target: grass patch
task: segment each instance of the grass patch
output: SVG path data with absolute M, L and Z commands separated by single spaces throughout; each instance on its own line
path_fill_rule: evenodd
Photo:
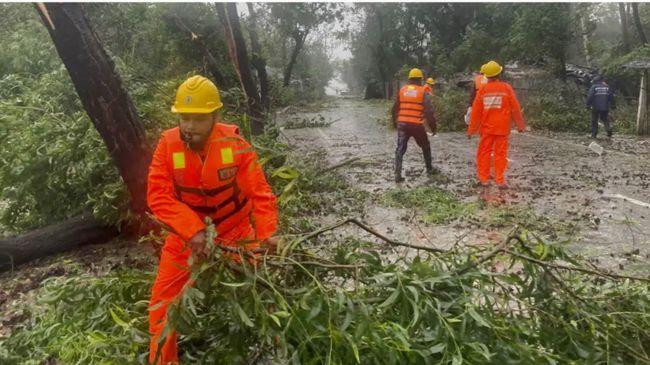
M 447 191 L 434 187 L 425 186 L 412 189 L 397 189 L 387 192 L 381 200 L 390 207 L 411 208 L 423 208 L 425 221 L 437 224 L 445 224 L 462 217 L 472 216 L 477 208 L 477 203 L 469 203 L 460 201 L 455 195 Z
M 500 228 L 518 226 L 543 234 L 551 239 L 557 239 L 561 237 L 574 236 L 578 226 L 571 222 L 558 222 L 546 216 L 541 216 L 535 213 L 531 207 L 521 205 L 505 204 L 497 205 L 480 202 L 468 202 L 462 201 L 452 193 L 436 187 L 423 186 L 412 189 L 395 189 L 387 192 L 382 198 L 382 202 L 388 206 L 410 209 L 415 208 L 423 210 L 424 220 L 429 223 L 440 224 L 447 224 L 453 221 L 463 219 L 472 224 L 488 228 Z
M 562 221 L 557 221 L 545 215 L 539 215 L 535 213 L 531 207 L 522 205 L 505 204 L 496 206 L 492 205 L 486 205 L 476 212 L 477 220 L 483 225 L 488 227 L 497 228 L 511 227 L 516 225 L 538 233 L 543 234 L 549 238 L 555 240 L 564 237 L 575 236 L 579 226 L 572 222 Z

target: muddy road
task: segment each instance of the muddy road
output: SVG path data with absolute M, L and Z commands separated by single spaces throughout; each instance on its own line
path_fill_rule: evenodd
M 445 224 L 427 223 L 418 210 L 385 206 L 382 196 L 396 189 L 417 189 L 428 186 L 434 186 L 452 193 L 465 203 L 478 202 L 517 208 L 513 212 L 529 211 L 535 213 L 527 219 L 541 220 L 565 227 L 561 235 L 550 235 L 554 241 L 566 240 L 571 250 L 584 255 L 602 267 L 628 272 L 650 272 L 650 184 L 650 140 L 617 135 L 610 141 L 603 138 L 596 141 L 606 149 L 600 156 L 587 147 L 591 141 L 587 136 L 539 133 L 512 134 L 511 139 L 508 175 L 509 191 L 501 192 L 494 186 L 484 189 L 475 187 L 475 154 L 478 138 L 467 140 L 463 132 L 442 133 L 429 138 L 432 145 L 434 164 L 442 173 L 432 179 L 425 175 L 423 159 L 419 147 L 411 139 L 404 161 L 405 183 L 398 185 L 393 182 L 393 166 L 396 132 L 387 128 L 389 103 L 359 99 L 333 99 L 319 111 L 307 112 L 286 111 L 277 115 L 280 125 L 289 123 L 282 133 L 297 155 L 308 158 L 312 156 L 316 163 L 325 167 L 356 159 L 336 169 L 355 188 L 368 192 L 370 197 L 363 208 L 362 218 L 380 232 L 402 241 L 445 248 L 457 244 L 485 244 L 502 240 L 512 227 L 483 227 L 479 224 L 469 224 L 461 218 Z M 298 120 L 320 121 L 317 127 L 300 127 Z M 342 236 L 352 234 L 364 236 L 363 232 L 352 228 L 338 234 Z M 333 215 L 322 219 L 325 225 L 341 218 Z

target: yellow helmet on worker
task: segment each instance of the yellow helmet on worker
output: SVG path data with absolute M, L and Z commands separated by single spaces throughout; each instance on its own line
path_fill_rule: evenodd
M 174 103 L 171 108 L 172 113 L 189 113 L 206 114 L 211 113 L 223 107 L 219 91 L 215 84 L 208 79 L 200 75 L 196 75 L 189 78 L 178 87 Z
M 434 79 L 430 77 L 430 79 L 429 77 L 426 81 L 427 84 L 434 85 L 435 83 Z
M 408 78 L 410 79 L 414 78 L 418 78 L 422 79 L 423 77 L 423 73 L 420 69 L 416 68 L 414 68 L 409 71 Z
M 497 76 L 502 72 L 503 68 L 503 67 L 498 64 L 497 62 L 493 61 L 489 61 L 488 63 L 484 64 L 481 68 L 480 72 L 485 76 L 489 78 Z

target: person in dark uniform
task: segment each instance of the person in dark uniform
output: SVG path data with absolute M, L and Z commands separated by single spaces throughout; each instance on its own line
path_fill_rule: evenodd
M 588 93 L 586 104 L 591 111 L 591 137 L 596 139 L 598 131 L 598 118 L 602 121 L 605 127 L 608 137 L 612 137 L 613 130 L 609 118 L 609 111 L 610 107 L 615 108 L 614 97 L 612 90 L 607 83 L 607 79 L 604 77 L 596 77 L 596 78 Z
M 409 83 L 400 89 L 392 109 L 392 122 L 396 127 L 398 134 L 395 162 L 395 181 L 398 183 L 405 181 L 401 174 L 403 157 L 407 148 L 408 140 L 413 137 L 422 150 L 428 175 L 433 175 L 435 171 L 432 166 L 431 150 L 424 124 L 426 122 L 430 128 L 431 132 L 435 135 L 437 130 L 436 122 L 431 101 L 431 96 L 422 85 L 423 75 L 421 70 L 414 68 L 408 74 Z

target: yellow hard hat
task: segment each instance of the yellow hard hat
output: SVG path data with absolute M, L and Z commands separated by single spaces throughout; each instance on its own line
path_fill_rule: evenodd
M 498 75 L 502 72 L 503 68 L 497 62 L 493 61 L 489 61 L 488 63 L 484 64 L 481 68 L 481 73 L 482 73 L 487 77 L 494 77 Z
M 423 78 L 423 74 L 421 70 L 417 68 L 412 68 L 414 69 L 411 69 L 408 75 L 408 77 L 409 79 L 414 78 Z
M 223 106 L 218 89 L 212 81 L 202 76 L 197 75 L 191 77 L 181 84 L 177 91 L 175 101 L 171 108 L 172 113 L 197 113 L 204 114 L 211 113 L 219 109 Z
M 434 85 L 435 83 L 435 82 L 433 78 L 428 78 L 426 81 L 427 85 L 428 84 Z

